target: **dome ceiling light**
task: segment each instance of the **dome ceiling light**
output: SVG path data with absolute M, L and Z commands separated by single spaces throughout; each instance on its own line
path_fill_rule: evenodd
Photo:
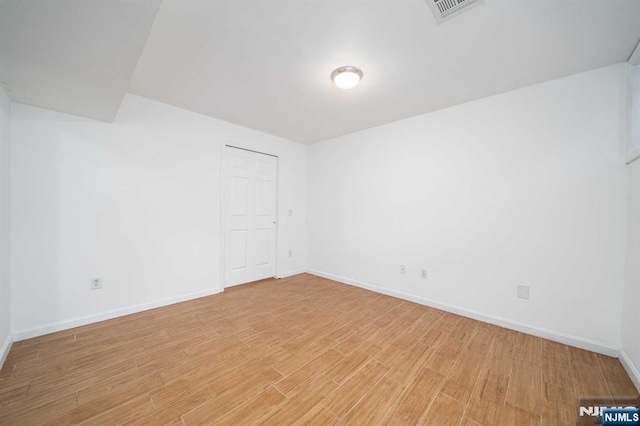
M 363 76 L 363 72 L 359 68 L 352 66 L 345 66 L 338 68 L 332 72 L 331 77 L 332 80 L 336 86 L 342 89 L 350 89 L 354 87 L 359 83 Z

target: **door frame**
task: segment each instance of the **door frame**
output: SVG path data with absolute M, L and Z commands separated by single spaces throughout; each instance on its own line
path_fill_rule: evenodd
M 226 231 L 227 219 L 224 210 L 227 202 L 226 181 L 227 164 L 226 157 L 227 148 L 233 148 L 256 153 L 273 157 L 276 159 L 275 189 L 276 205 L 275 242 L 275 251 L 274 255 L 275 271 L 274 278 L 280 278 L 278 257 L 279 249 L 280 230 L 279 223 L 279 206 L 280 202 L 279 197 L 279 189 L 280 159 L 278 155 L 266 152 L 257 147 L 246 144 L 233 142 L 223 141 L 221 144 L 220 167 L 220 202 L 219 206 L 220 220 L 220 274 L 219 276 L 222 292 L 227 288 L 225 280 L 226 270 Z

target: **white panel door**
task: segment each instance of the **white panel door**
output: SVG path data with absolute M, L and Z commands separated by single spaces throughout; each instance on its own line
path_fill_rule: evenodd
M 276 193 L 277 157 L 226 146 L 223 207 L 225 230 L 225 287 L 237 285 L 275 276 L 276 236 Z

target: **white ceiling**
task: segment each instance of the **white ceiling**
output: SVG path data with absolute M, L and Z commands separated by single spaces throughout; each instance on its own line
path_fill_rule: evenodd
M 126 93 L 134 70 L 162 0 L 146 0 L 142 1 L 118 0 L 0 0 L 0 80 L 13 101 L 107 121 L 113 120 Z
M 164 0 L 131 84 L 132 92 L 214 117 L 305 143 L 310 143 L 544 81 L 627 60 L 640 38 L 640 0 L 489 0 L 438 26 L 425 0 Z M 331 70 L 343 65 L 358 65 L 365 74 L 360 86 L 350 91 L 341 91 L 331 85 Z
M 456 104 L 627 60 L 640 38 L 640 0 L 489 0 L 438 26 L 425 0 L 164 0 L 134 72 L 135 57 L 153 19 L 158 1 L 108 0 L 4 0 L 10 3 L 0 7 L 0 74 L 11 86 L 13 100 L 97 118 L 111 119 L 132 73 L 129 90 L 136 94 L 303 143 L 311 143 Z M 333 69 L 345 65 L 356 65 L 365 72 L 361 85 L 350 91 L 340 91 L 328 79 Z

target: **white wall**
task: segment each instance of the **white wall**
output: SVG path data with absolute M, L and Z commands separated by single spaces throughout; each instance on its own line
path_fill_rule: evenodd
M 0 367 L 11 345 L 11 313 L 10 276 L 10 267 L 9 242 L 10 238 L 9 193 L 10 137 L 10 114 L 11 104 L 5 92 L 0 87 Z
M 624 293 L 624 314 L 623 318 L 622 355 L 625 360 L 636 385 L 640 389 L 640 160 L 636 160 L 628 166 L 629 184 L 628 231 L 627 278 Z
M 628 65 L 629 81 L 629 92 L 630 96 L 628 120 L 629 129 L 628 138 L 628 155 L 627 153 L 628 162 L 640 157 L 640 65 Z
M 627 185 L 624 162 L 625 157 L 627 92 L 625 64 L 621 64 L 495 96 L 312 145 L 309 154 L 309 267 L 314 272 L 386 291 L 475 313 L 476 317 L 497 318 L 526 330 L 563 339 L 592 348 L 616 354 L 620 344 L 622 290 L 625 277 Z M 532 287 L 529 301 L 515 299 L 516 283 Z M 420 268 L 428 269 L 428 280 L 419 279 Z M 406 276 L 399 273 L 401 263 L 408 267 Z
M 630 109 L 629 114 L 629 132 L 628 159 L 637 158 L 627 166 L 628 178 L 627 268 L 627 273 L 624 291 L 622 328 L 621 359 L 634 382 L 640 391 L 640 247 L 640 161 L 637 157 L 640 146 L 640 65 L 629 66 Z
M 18 339 L 108 316 L 107 312 L 117 309 L 119 314 L 136 305 L 148 306 L 162 300 L 208 294 L 220 290 L 220 183 L 221 145 L 225 142 L 279 155 L 279 235 L 278 272 L 282 274 L 306 268 L 306 146 L 132 95 L 127 95 L 113 125 L 19 104 L 12 104 L 12 169 L 11 174 L 13 330 Z M 93 276 L 103 277 L 103 290 L 90 290 L 89 283 Z M 286 216 L 287 209 L 294 209 L 293 217 Z M 288 258 L 288 249 L 293 249 L 294 257 Z

